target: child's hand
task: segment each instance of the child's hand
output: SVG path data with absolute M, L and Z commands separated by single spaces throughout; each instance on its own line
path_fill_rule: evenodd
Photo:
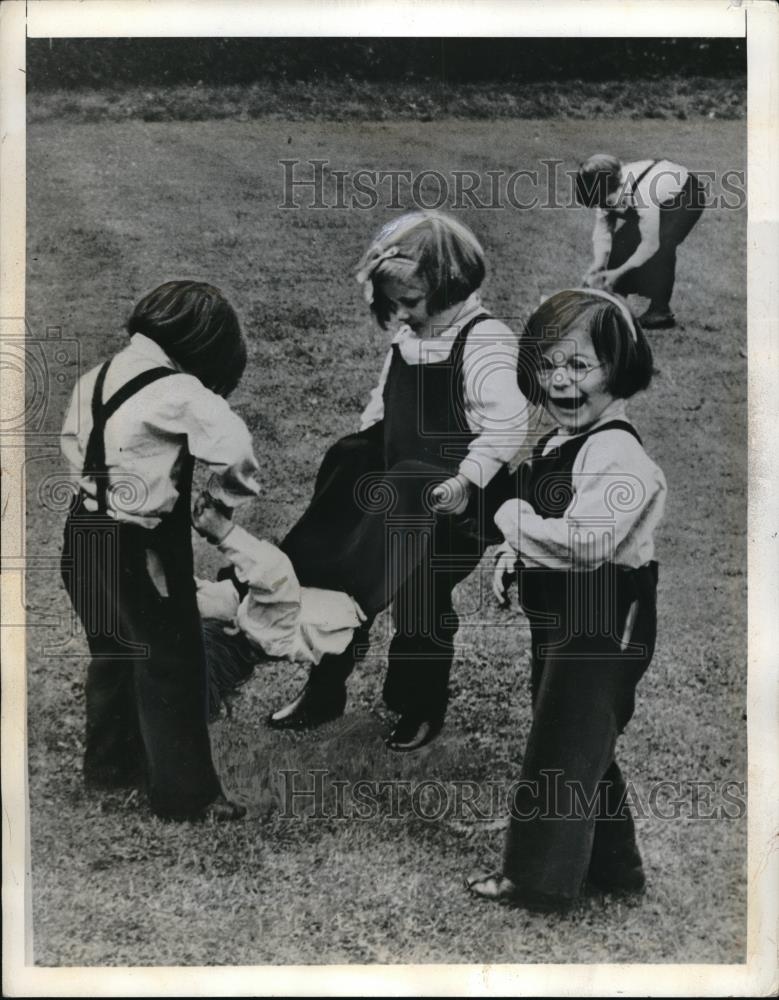
M 469 480 L 459 472 L 456 476 L 448 479 L 436 486 L 432 493 L 433 503 L 433 509 L 440 513 L 457 515 L 463 513 L 467 507 L 472 486 Z
M 612 290 L 617 278 L 617 276 L 613 270 L 601 270 L 590 276 L 588 287 L 608 291 Z
M 230 509 L 214 500 L 206 490 L 199 494 L 195 502 L 192 517 L 192 521 L 196 530 L 212 544 L 219 544 L 224 540 L 233 526 L 232 520 L 223 512 Z
M 496 552 L 492 589 L 501 609 L 510 607 L 509 592 L 511 586 L 517 579 L 516 565 L 517 561 L 517 554 L 507 543 Z
M 598 279 L 598 275 L 604 273 L 604 268 L 600 266 L 591 266 L 582 279 L 582 287 L 584 288 L 597 287 L 596 282 Z

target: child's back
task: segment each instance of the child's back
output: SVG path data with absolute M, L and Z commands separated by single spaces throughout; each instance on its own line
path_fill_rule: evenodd
M 136 307 L 128 327 L 133 339 L 128 347 L 80 380 L 64 423 L 62 448 L 81 485 L 66 525 L 62 561 L 63 580 L 85 629 L 92 656 L 86 681 L 87 731 L 84 769 L 86 782 L 95 787 L 123 787 L 145 777 L 153 812 L 172 818 L 197 818 L 207 810 L 218 818 L 238 818 L 245 810 L 225 800 L 212 762 L 206 719 L 206 670 L 195 592 L 191 541 L 190 494 L 194 458 L 205 460 L 213 469 L 211 488 L 221 504 L 232 506 L 256 493 L 256 463 L 246 427 L 204 381 L 225 396 L 240 378 L 247 353 L 235 313 L 215 288 L 194 282 L 171 282 L 150 293 Z

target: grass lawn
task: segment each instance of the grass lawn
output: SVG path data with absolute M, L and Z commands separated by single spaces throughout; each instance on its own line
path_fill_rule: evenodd
M 592 896 L 566 917 L 545 917 L 474 902 L 461 886 L 465 872 L 500 863 L 504 811 L 480 819 L 466 810 L 429 819 L 409 816 L 408 800 L 423 779 L 480 789 L 516 778 L 530 722 L 527 633 L 518 612 L 500 612 L 488 595 L 488 562 L 458 590 L 462 626 L 447 726 L 437 743 L 407 760 L 384 751 L 380 696 L 388 623 L 376 623 L 372 653 L 352 677 L 346 717 L 308 735 L 271 734 L 263 716 L 302 683 L 303 669 L 280 663 L 261 665 L 229 718 L 213 725 L 214 748 L 227 787 L 250 806 L 247 821 L 227 827 L 162 824 L 136 796 L 88 794 L 81 785 L 84 647 L 75 641 L 52 653 L 66 638 L 69 608 L 56 571 L 64 513 L 40 502 L 40 484 L 61 466 L 55 437 L 75 377 L 124 344 L 121 324 L 140 293 L 170 277 L 200 277 L 222 286 L 239 308 L 252 344 L 248 372 L 232 401 L 252 429 L 262 466 L 263 496 L 242 515 L 249 529 L 277 539 L 303 509 L 326 444 L 353 428 L 385 355 L 383 335 L 372 327 L 351 270 L 371 233 L 394 212 L 388 209 L 283 210 L 281 159 L 328 159 L 331 169 L 516 170 L 554 156 L 568 168 L 601 147 L 628 159 L 661 154 L 703 170 L 744 169 L 745 122 L 698 119 L 671 122 L 606 116 L 590 120 L 286 121 L 279 117 L 241 121 L 37 121 L 28 128 L 28 319 L 35 338 L 56 326 L 81 352 L 53 386 L 41 438 L 31 441 L 27 460 L 29 621 L 29 746 L 35 961 L 43 965 L 230 964 L 380 962 L 740 962 L 746 957 L 746 818 L 691 818 L 692 782 L 746 781 L 746 428 L 745 211 L 709 209 L 680 252 L 675 303 L 680 327 L 651 335 L 658 373 L 652 388 L 630 408 L 649 452 L 666 472 L 670 497 L 660 537 L 659 640 L 654 662 L 639 689 L 636 714 L 619 746 L 623 768 L 643 803 L 659 781 L 683 782 L 687 814 L 672 820 L 649 814 L 637 820 L 650 887 L 639 901 Z M 490 266 L 484 301 L 501 317 L 522 317 L 545 293 L 578 283 L 588 261 L 592 217 L 581 209 L 459 211 L 484 243 Z M 337 808 L 338 781 L 406 782 L 398 809 L 383 799 L 364 819 Z M 312 770 L 324 770 L 317 815 L 289 819 L 284 772 L 297 770 L 301 787 L 312 787 Z M 217 567 L 213 553 L 198 539 L 195 550 L 201 576 Z

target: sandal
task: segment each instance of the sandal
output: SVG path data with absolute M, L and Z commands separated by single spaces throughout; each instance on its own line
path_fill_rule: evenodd
M 471 893 L 481 899 L 509 904 L 536 913 L 550 914 L 565 913 L 574 903 L 575 899 L 541 892 L 522 890 L 511 880 L 500 873 L 472 875 L 465 879 L 465 885 Z
M 516 895 L 516 886 L 511 880 L 499 873 L 487 874 L 482 873 L 466 877 L 465 886 L 471 893 L 481 899 L 500 902 L 513 900 Z

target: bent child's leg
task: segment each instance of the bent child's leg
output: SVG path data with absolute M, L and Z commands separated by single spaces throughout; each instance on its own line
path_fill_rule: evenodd
M 359 499 L 359 484 L 363 477 L 383 472 L 383 450 L 380 437 L 373 428 L 358 434 L 349 435 L 332 445 L 326 453 L 317 475 L 313 497 L 305 511 L 280 544 L 280 548 L 290 559 L 302 586 L 327 588 L 352 593 L 349 560 L 342 566 L 344 549 L 348 548 L 351 535 L 365 513 Z

